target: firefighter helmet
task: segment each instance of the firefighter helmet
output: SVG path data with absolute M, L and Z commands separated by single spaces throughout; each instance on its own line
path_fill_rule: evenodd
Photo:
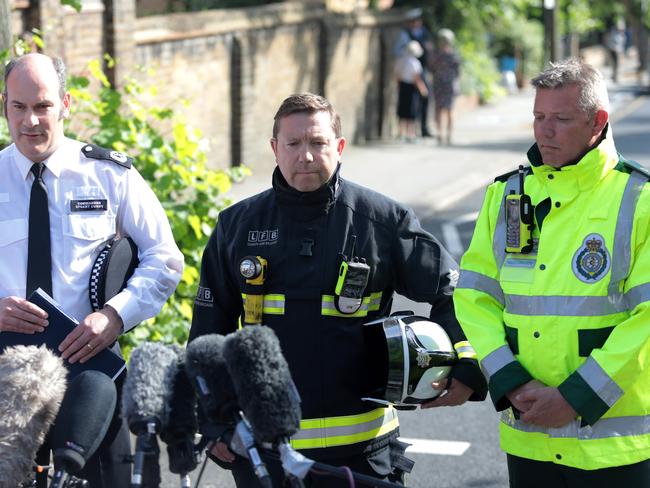
M 379 385 L 365 400 L 398 407 L 415 408 L 417 405 L 433 399 L 442 392 L 433 388 L 431 383 L 446 378 L 457 358 L 451 341 L 441 326 L 423 317 L 412 315 L 392 315 L 365 324 L 368 337 L 373 345 L 381 349 L 378 368 L 380 372 L 378 382 L 375 374 L 375 383 Z

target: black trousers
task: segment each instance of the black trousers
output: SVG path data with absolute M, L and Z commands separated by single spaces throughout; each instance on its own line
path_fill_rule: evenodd
M 394 465 L 406 462 L 407 470 L 410 471 L 411 464 L 404 458 L 404 444 L 394 439 L 391 444 L 373 453 L 338 459 L 328 459 L 325 463 L 334 466 L 347 466 L 351 471 L 369 476 L 403 485 L 404 483 L 405 472 Z M 237 456 L 236 460 L 229 465 L 219 462 L 220 466 L 231 469 L 237 488 L 259 488 L 261 485 L 255 475 L 247 459 Z M 323 471 L 312 470 L 305 479 L 304 483 L 306 488 L 347 488 L 351 486 L 349 480 L 336 477 Z M 273 482 L 274 487 L 284 487 L 284 473 L 278 460 L 269 458 L 262 455 Z M 358 482 L 356 486 L 361 486 Z
M 124 372 L 116 379 L 117 399 L 116 406 L 110 426 L 104 439 L 93 456 L 89 458 L 83 470 L 76 476 L 89 482 L 91 488 L 108 488 L 129 487 L 131 477 L 131 463 L 124 460 L 131 455 L 130 435 L 126 424 L 120 417 L 122 389 L 126 376 Z M 37 454 L 37 463 L 43 465 L 49 464 L 51 446 L 47 440 Z M 47 488 L 46 472 L 41 475 L 37 475 L 37 488 Z
M 618 488 L 627 487 L 650 488 L 650 459 L 635 464 L 595 470 L 584 470 L 560 465 L 550 462 L 543 462 L 526 459 L 511 455 L 507 455 L 507 462 L 511 488 Z

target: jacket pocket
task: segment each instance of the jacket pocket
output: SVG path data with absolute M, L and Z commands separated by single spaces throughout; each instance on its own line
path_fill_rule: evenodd
M 588 357 L 593 349 L 601 348 L 605 343 L 614 328 L 613 325 L 612 327 L 608 327 L 596 329 L 584 329 L 578 330 L 579 356 L 582 357 Z
M 115 216 L 111 214 L 89 214 L 85 215 L 79 214 L 69 214 L 66 219 L 64 233 L 69 236 L 79 239 L 89 241 L 99 240 L 100 239 L 105 240 L 112 236 L 115 232 L 116 225 L 115 220 Z

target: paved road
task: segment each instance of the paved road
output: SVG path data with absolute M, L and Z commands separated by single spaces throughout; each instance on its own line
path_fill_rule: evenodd
M 387 194 L 414 207 L 425 227 L 442 239 L 458 258 L 468 244 L 485 185 L 496 175 L 509 170 L 523 161 L 523 157 L 532 140 L 532 92 L 525 92 L 511 97 L 495 106 L 482 107 L 460 118 L 457 125 L 455 145 L 451 147 L 439 147 L 431 140 L 412 145 L 384 143 L 346 149 L 343 176 Z M 497 417 L 489 401 L 466 406 L 400 414 L 402 437 L 415 440 L 411 455 L 417 463 L 407 485 L 415 488 L 507 488 L 507 477 L 504 454 L 498 448 Z M 619 150 L 629 158 L 635 159 L 650 168 L 650 98 L 638 96 L 638 90 L 628 87 L 613 87 L 612 99 L 614 111 L 613 126 Z M 209 462 L 201 484 L 203 488 L 234 488 L 230 475 Z M 233 190 L 232 196 L 235 200 L 268 187 L 268 176 L 258 175 Z M 398 298 L 393 309 L 413 309 L 416 313 L 427 314 L 427 307 Z M 178 478 L 166 472 L 167 460 L 162 456 L 163 488 L 179 486 Z

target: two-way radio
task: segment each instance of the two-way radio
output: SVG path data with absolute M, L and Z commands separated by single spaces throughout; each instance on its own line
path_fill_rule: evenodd
M 356 239 L 356 235 L 352 235 L 349 257 L 342 251 L 337 283 L 335 289 L 336 300 L 335 304 L 338 311 L 344 314 L 352 314 L 359 310 L 361 306 L 363 298 L 363 294 L 367 285 L 370 272 L 370 268 L 365 259 L 354 256 Z
M 530 253 L 533 248 L 533 241 L 532 234 L 534 226 L 534 209 L 530 197 L 524 193 L 524 168 L 521 164 L 518 169 L 519 183 L 519 195 L 515 190 L 511 190 L 510 194 L 506 196 L 505 201 L 506 237 L 506 246 L 505 251 L 512 253 Z

